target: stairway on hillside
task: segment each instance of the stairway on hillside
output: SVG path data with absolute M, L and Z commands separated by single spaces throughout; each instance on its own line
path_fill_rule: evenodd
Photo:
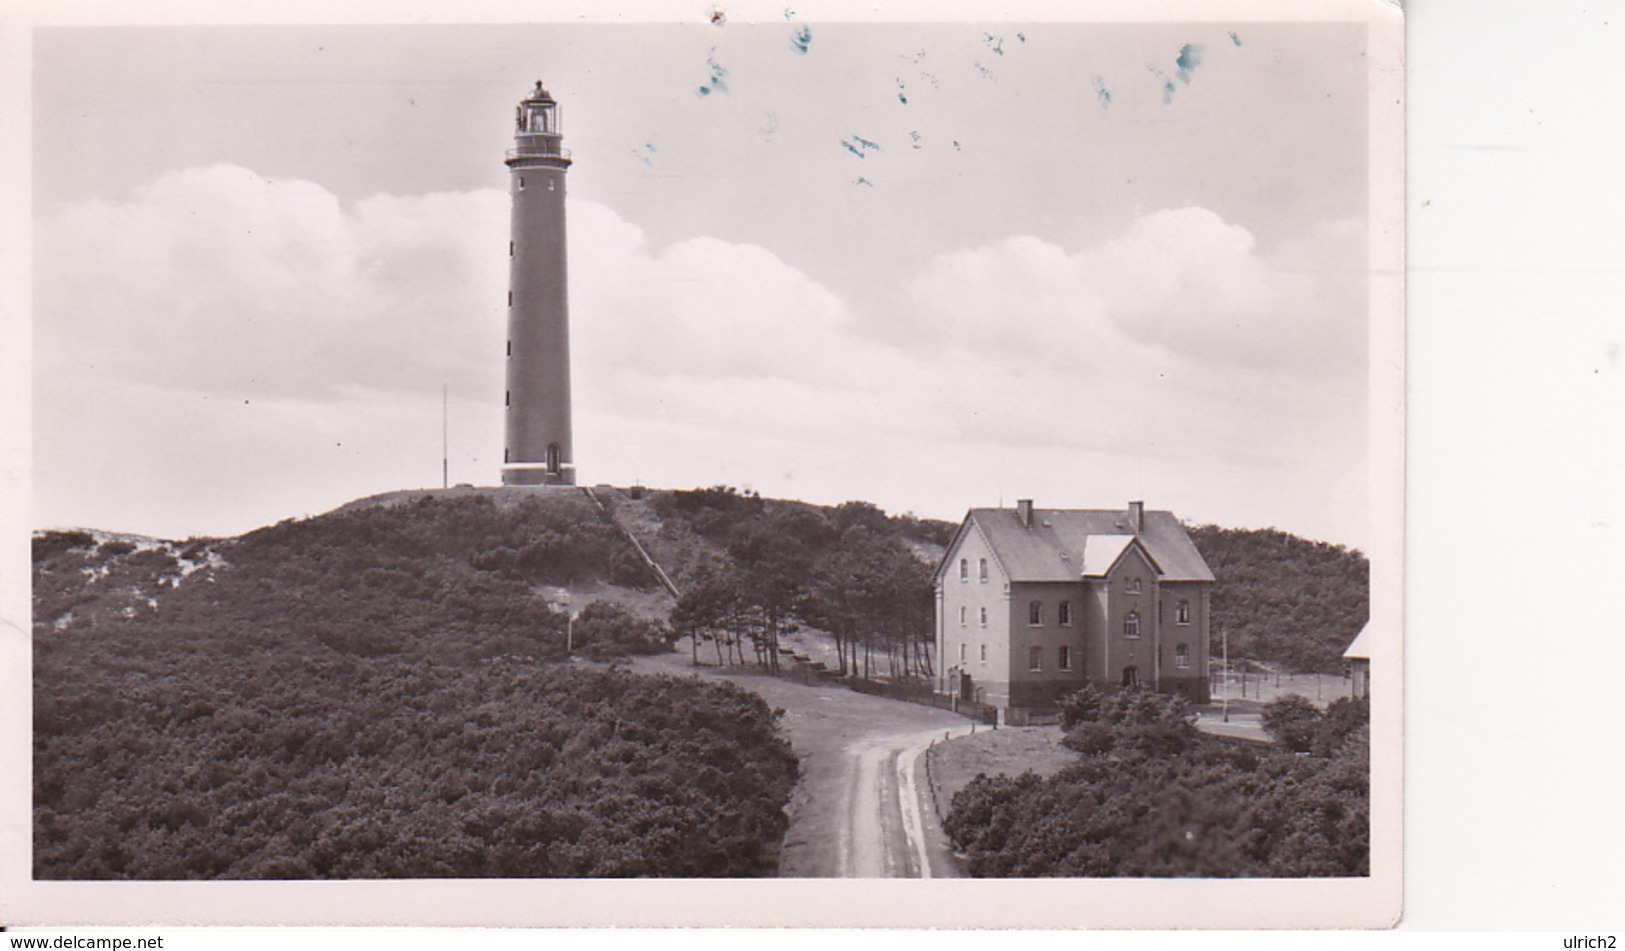
M 679 590 L 668 574 L 644 546 L 633 531 L 617 516 L 616 512 L 606 505 L 592 487 L 582 486 L 582 490 L 600 511 L 606 514 L 632 545 L 634 549 L 664 588 L 675 598 L 681 598 Z M 619 491 L 609 486 L 599 486 L 598 490 Z

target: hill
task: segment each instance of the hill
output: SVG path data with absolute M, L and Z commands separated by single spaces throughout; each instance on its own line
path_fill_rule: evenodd
M 931 573 L 955 526 L 890 514 L 862 501 L 822 507 L 720 487 L 680 492 L 480 489 L 393 493 L 232 538 L 173 541 L 81 531 L 39 533 L 34 540 L 35 876 L 42 878 L 260 878 L 771 874 L 797 763 L 756 696 L 721 685 L 658 681 L 570 661 L 667 650 L 678 632 L 722 660 L 777 665 L 779 638 L 823 631 L 834 641 L 839 671 L 901 679 L 931 676 Z M 1367 563 L 1359 553 L 1274 533 L 1207 528 L 1192 533 L 1220 581 L 1213 600 L 1215 623 L 1230 631 L 1232 655 L 1328 671 L 1365 617 Z M 674 599 L 649 571 L 627 531 L 667 569 L 683 597 Z
M 1343 653 L 1369 617 L 1369 562 L 1360 551 L 1332 544 L 1307 540 L 1274 529 L 1244 530 L 1207 525 L 1190 528 L 1191 537 L 1217 578 L 1211 601 L 1213 652 L 1220 652 L 1221 632 L 1228 632 L 1230 657 L 1259 661 L 1301 672 L 1340 672 Z
M 663 629 L 606 603 L 590 605 L 571 627 L 548 599 L 561 586 L 647 591 L 655 585 L 623 534 L 581 492 L 495 492 L 454 497 L 425 494 L 373 502 L 231 538 L 173 542 L 72 532 L 43 533 L 34 539 L 35 877 L 46 879 L 493 877 L 771 874 L 797 766 L 764 702 L 739 688 L 566 664 L 566 637 L 600 655 L 670 649 Z

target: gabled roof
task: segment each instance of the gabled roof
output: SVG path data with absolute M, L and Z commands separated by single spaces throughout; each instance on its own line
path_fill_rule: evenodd
M 1031 528 L 1023 525 L 1016 509 L 972 508 L 948 552 L 952 552 L 966 529 L 974 523 L 993 550 L 999 563 L 1012 582 L 1071 581 L 1104 573 L 1135 540 L 1158 569 L 1160 581 L 1215 581 L 1214 577 L 1177 517 L 1166 511 L 1145 511 L 1141 533 L 1134 535 L 1129 526 L 1129 514 L 1123 510 L 1033 509 Z
M 1344 659 L 1353 659 L 1370 660 L 1370 639 L 1368 635 L 1370 625 L 1369 620 L 1342 655 Z
M 1104 576 L 1132 545 L 1135 537 L 1130 534 L 1115 534 L 1113 535 L 1090 535 L 1084 542 L 1081 572 L 1083 576 L 1092 577 Z

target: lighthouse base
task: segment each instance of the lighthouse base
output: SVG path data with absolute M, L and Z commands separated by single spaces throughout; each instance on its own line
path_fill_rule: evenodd
M 502 484 L 509 486 L 553 485 L 573 486 L 577 483 L 574 466 L 562 466 L 552 469 L 544 465 L 526 465 L 522 464 L 505 466 L 502 471 Z

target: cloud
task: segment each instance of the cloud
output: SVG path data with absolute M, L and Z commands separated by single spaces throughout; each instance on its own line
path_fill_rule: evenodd
M 814 498 L 872 497 L 896 505 L 952 515 L 991 478 L 1041 487 L 1053 497 L 1082 480 L 1120 494 L 1141 486 L 1224 505 L 1268 485 L 1241 524 L 1273 523 L 1269 498 L 1291 485 L 1308 513 L 1316 490 L 1364 464 L 1363 232 L 1338 221 L 1264 251 L 1246 230 L 1198 207 L 1147 213 L 1092 247 L 1070 249 L 1024 234 L 933 257 L 869 299 L 845 299 L 766 247 L 699 236 L 660 246 L 609 207 L 575 199 L 569 205 L 571 323 L 579 454 L 592 478 L 730 480 Z M 186 531 L 205 531 L 199 500 L 168 478 L 175 459 L 216 494 L 206 511 L 229 511 L 236 495 L 276 502 L 261 521 L 392 487 L 438 481 L 439 385 L 453 390 L 453 480 L 494 481 L 499 454 L 508 198 L 495 190 L 368 198 L 347 205 L 313 182 L 268 179 L 242 168 L 218 166 L 169 173 L 116 202 L 76 202 L 41 220 L 38 240 L 36 378 L 39 460 L 50 513 L 74 511 L 74 498 L 97 498 L 96 516 L 127 506 L 185 514 Z M 289 486 L 294 472 L 323 474 L 321 487 Z M 103 474 L 121 468 L 128 483 L 110 487 Z
M 411 390 L 448 380 L 464 389 L 478 387 L 489 352 L 501 342 L 488 331 L 500 322 L 505 196 L 496 192 L 370 198 L 346 210 L 335 196 L 312 182 L 268 179 L 236 166 L 213 166 L 169 173 L 137 189 L 128 201 L 75 203 L 45 221 L 39 233 L 37 330 L 40 354 L 54 371 L 87 381 L 113 378 L 205 393 L 252 393 L 267 396 L 331 396 L 354 389 Z
M 1251 234 L 1203 208 L 1158 211 L 1135 220 L 1123 235 L 1074 258 L 1082 281 L 1102 293 L 1115 327 L 1174 352 L 1272 371 L 1307 374 L 1364 372 L 1363 252 L 1364 233 L 1349 223 L 1333 222 L 1268 254 L 1260 253 Z

